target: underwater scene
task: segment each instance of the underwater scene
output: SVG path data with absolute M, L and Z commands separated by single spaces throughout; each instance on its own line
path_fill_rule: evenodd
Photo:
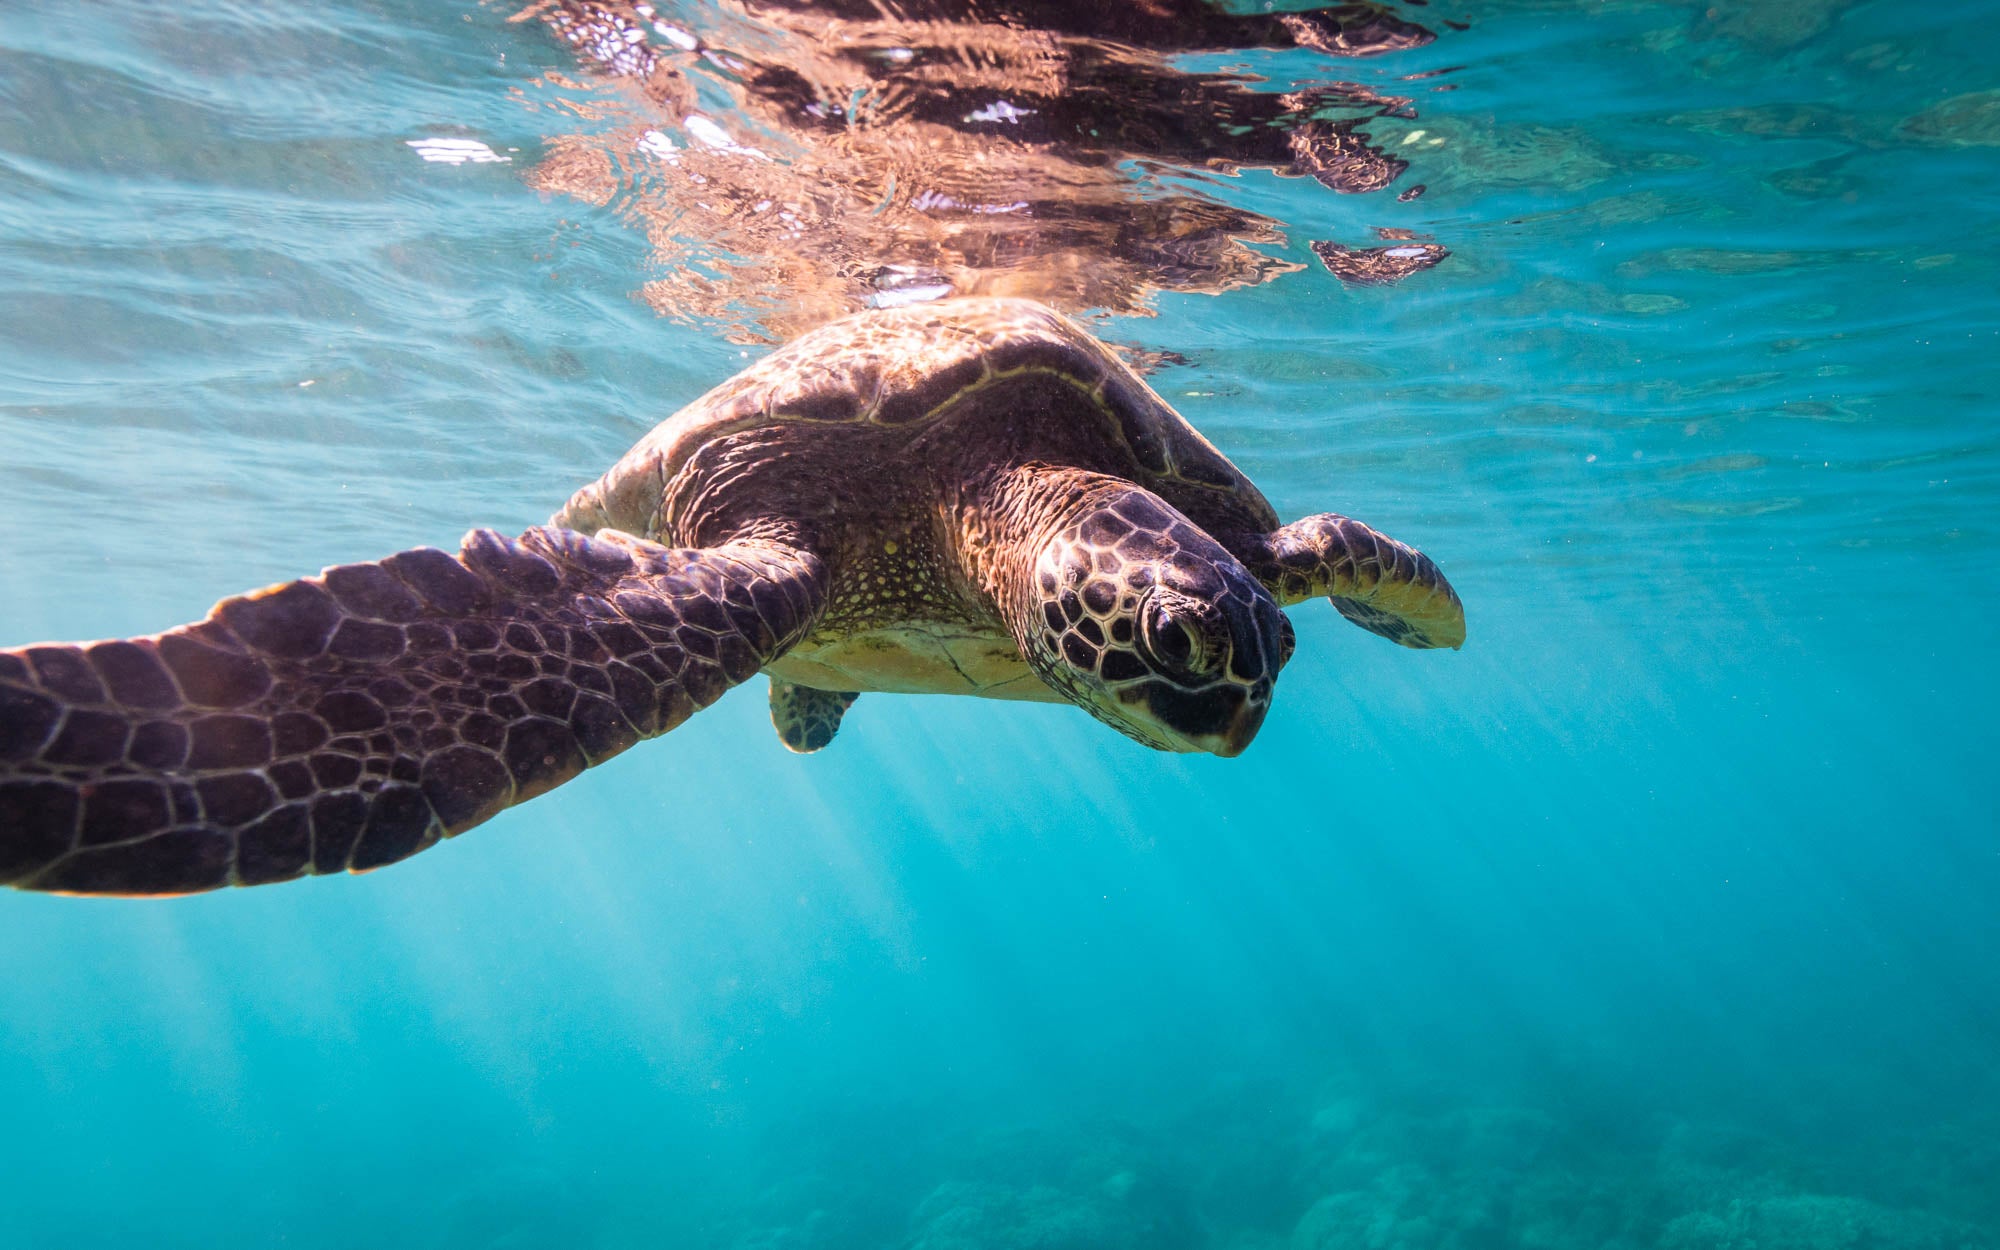
M 192 0 L 0 2 L 0 882 L 0 1057 L 0 1246 L 801 1250 L 2000 1250 L 2000 629 L 2000 7 L 1989 0 L 1409 0 L 1316 7 L 1307 0 Z M 1110 523 L 1126 582 L 1065 608 L 1050 554 L 1103 538 Z M 510 660 L 564 682 L 564 714 L 473 679 Z M 693 404 L 676 444 L 603 477 L 660 422 Z M 719 620 L 672 676 L 657 639 Z M 939 516 L 936 542 L 882 518 Z

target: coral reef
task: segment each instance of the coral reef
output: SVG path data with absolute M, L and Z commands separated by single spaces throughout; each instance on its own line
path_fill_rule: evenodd
M 811 1250 L 880 1245 L 912 1250 L 2000 1250 L 1978 1149 L 1933 1152 L 1837 1138 L 1810 1152 L 1801 1138 L 1709 1119 L 1636 1114 L 1615 1106 L 1529 1105 L 1526 1099 L 1481 1103 L 1440 1091 L 1384 1091 L 1349 1082 L 1314 1094 L 1225 1079 L 1178 1107 L 1123 1119 L 1088 1114 L 934 1137 L 876 1130 L 868 1141 L 820 1144 L 830 1154 L 759 1204 L 764 1226 L 716 1243 L 734 1250 Z
M 1733 1201 L 1722 1209 L 1685 1214 L 1669 1222 L 1658 1242 L 1659 1250 L 1988 1250 L 1996 1243 L 1972 1226 L 1925 1212 L 1889 1208 L 1862 1199 L 1814 1194 L 1792 1194 L 1769 1198 Z

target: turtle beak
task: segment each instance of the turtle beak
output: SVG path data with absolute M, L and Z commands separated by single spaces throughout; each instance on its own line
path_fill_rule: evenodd
M 1270 703 L 1270 683 L 1265 681 L 1249 687 L 1231 684 L 1205 691 L 1193 699 L 1176 691 L 1154 690 L 1150 701 L 1157 720 L 1179 740 L 1177 750 L 1205 752 L 1229 759 L 1243 753 L 1261 726 Z
M 1258 732 L 1268 709 L 1268 699 L 1245 698 L 1234 712 L 1223 731 L 1212 737 L 1212 743 L 1204 743 L 1204 749 L 1222 758 L 1235 758 L 1247 748 Z

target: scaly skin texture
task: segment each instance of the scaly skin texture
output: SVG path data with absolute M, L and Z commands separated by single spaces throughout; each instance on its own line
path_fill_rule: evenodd
M 1459 648 L 1466 639 L 1463 605 L 1438 566 L 1422 553 L 1349 518 L 1329 513 L 1301 519 L 1272 533 L 1234 536 L 1228 543 L 1244 563 L 1286 606 L 1326 595 L 1345 619 L 1409 648 Z
M 547 790 L 644 738 L 663 734 L 755 672 L 809 628 L 824 603 L 824 572 L 817 557 L 774 540 L 678 551 L 621 535 L 534 529 L 516 540 L 474 530 L 457 556 L 423 548 L 220 602 L 205 621 L 148 638 L 0 651 L 0 881 L 24 888 L 77 893 L 172 894 L 381 866 L 415 853 Z
M 788 750 L 800 754 L 816 752 L 831 742 L 846 711 L 860 695 L 857 691 L 829 691 L 796 685 L 774 675 L 770 680 L 769 701 L 772 720 L 782 743 Z
M 993 602 L 1031 668 L 1051 686 L 1118 731 L 1156 749 L 1237 755 L 1250 743 L 1269 708 L 1275 678 L 1292 651 L 1292 630 L 1267 589 L 1224 547 L 1168 502 L 1128 481 L 1082 470 L 1030 463 L 990 477 L 963 511 L 957 549 L 969 579 Z

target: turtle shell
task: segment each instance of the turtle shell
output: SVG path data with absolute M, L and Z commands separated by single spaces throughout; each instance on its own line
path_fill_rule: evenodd
M 1225 511 L 1274 529 L 1277 515 L 1255 486 L 1112 352 L 1073 322 L 1041 304 L 1019 299 L 965 298 L 864 313 L 827 324 L 789 343 L 694 401 L 651 431 L 597 482 L 578 492 L 552 523 L 589 533 L 607 527 L 647 534 L 669 483 L 700 448 L 715 440 L 762 427 L 864 425 L 917 432 L 973 390 L 1033 379 L 1065 381 L 1094 400 L 1069 411 L 1101 414 L 1101 437 L 1129 452 L 1136 480 L 1201 520 L 1203 498 L 1229 500 Z

